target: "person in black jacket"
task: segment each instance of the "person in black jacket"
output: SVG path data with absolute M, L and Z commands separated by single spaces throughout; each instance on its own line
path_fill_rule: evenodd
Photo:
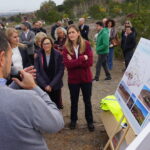
M 85 40 L 89 40 L 88 37 L 89 30 L 89 26 L 87 25 L 85 25 L 85 19 L 84 18 L 80 18 L 79 21 L 79 28 L 81 35 Z
M 56 40 L 55 35 L 55 31 L 58 27 L 62 26 L 62 22 L 61 21 L 57 21 L 57 23 L 51 27 L 51 38 L 52 36 L 53 40 Z
M 122 31 L 121 36 L 123 36 L 126 31 L 125 32 L 126 28 L 127 27 L 131 27 L 132 32 L 135 37 L 137 36 L 137 33 L 135 29 L 132 25 L 132 23 L 128 20 L 126 20 L 124 25 L 124 29 Z
M 32 31 L 33 31 L 35 35 L 40 32 L 39 25 L 40 24 L 36 21 L 37 22 L 33 22 L 33 26 Z
M 131 27 L 129 26 L 127 26 L 125 32 L 122 37 L 121 43 L 121 47 L 123 51 L 125 62 L 125 68 L 127 68 L 130 61 L 133 55 L 135 47 L 136 47 L 136 39 Z
M 37 84 L 45 91 L 46 91 L 52 100 L 52 101 L 56 103 L 57 107 L 60 109 L 61 106 L 60 105 L 61 89 L 63 85 L 62 79 L 64 72 L 64 68 L 62 55 L 57 51 L 54 49 L 53 48 L 53 44 L 51 39 L 47 37 L 44 37 L 41 43 L 41 48 L 42 48 L 38 54 L 37 52 L 37 55 L 35 59 L 35 68 L 37 71 Z
M 13 68 L 14 66 L 17 70 L 21 70 L 31 65 L 31 63 L 27 53 L 27 49 L 24 44 L 19 43 L 19 38 L 18 31 L 14 28 L 8 28 L 6 31 L 6 35 L 8 39 L 8 41 L 9 41 L 12 48 L 13 53 L 12 58 L 12 62 Z
M 35 21 L 37 22 L 33 22 L 33 26 L 32 30 L 35 34 L 35 35 L 40 32 L 44 32 L 46 35 L 46 30 L 42 27 L 43 25 L 42 21 Z
M 43 28 L 43 22 L 42 21 L 38 21 L 40 33 L 41 32 L 48 33 L 45 31 L 47 30 Z
M 6 32 L 6 36 L 9 42 L 12 49 L 13 54 L 12 57 L 11 75 L 11 77 L 16 76 L 20 70 L 24 70 L 23 69 L 28 67 L 31 66 L 31 63 L 27 53 L 27 46 L 26 48 L 24 44 L 19 43 L 19 38 L 18 31 L 14 28 L 7 28 L 5 34 Z M 9 85 L 12 81 L 10 78 L 7 82 L 7 85 Z

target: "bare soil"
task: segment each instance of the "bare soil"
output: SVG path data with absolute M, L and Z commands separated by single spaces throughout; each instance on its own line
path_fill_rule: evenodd
M 78 122 L 77 129 L 73 130 L 69 129 L 68 125 L 70 121 L 70 97 L 67 82 L 67 72 L 65 69 L 64 79 L 63 77 L 64 82 L 64 86 L 62 90 L 62 94 L 63 100 L 64 109 L 62 111 L 64 117 L 65 123 L 65 127 L 63 130 L 56 134 L 46 134 L 45 137 L 47 143 L 50 150 L 98 150 L 103 149 L 104 146 L 108 139 L 108 137 L 101 121 L 99 103 L 102 98 L 108 95 L 114 94 L 118 85 L 119 82 L 123 75 L 122 70 L 124 67 L 123 61 L 118 60 L 114 60 L 114 67 L 112 71 L 111 72 L 112 76 L 112 80 L 110 81 L 104 81 L 105 76 L 102 68 L 101 72 L 100 81 L 96 82 L 96 81 L 93 82 L 92 99 L 93 113 L 94 119 L 95 131 L 93 132 L 89 132 L 87 128 L 87 126 L 84 115 L 84 106 L 82 98 L 82 94 L 80 92 L 80 98 L 78 108 Z M 95 73 L 95 63 L 97 59 L 96 53 L 94 58 L 95 61 L 93 67 L 92 66 L 93 76 Z

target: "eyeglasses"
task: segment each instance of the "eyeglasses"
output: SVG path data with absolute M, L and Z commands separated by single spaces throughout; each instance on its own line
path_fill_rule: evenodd
M 129 24 L 129 22 L 124 23 L 127 24 Z
M 50 43 L 43 43 L 44 46 L 52 44 Z

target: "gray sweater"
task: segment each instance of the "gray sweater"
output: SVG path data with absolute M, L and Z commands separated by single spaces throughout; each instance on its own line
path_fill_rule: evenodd
M 53 133 L 57 132 L 64 127 L 64 123 L 63 118 L 60 112 L 57 108 L 55 104 L 50 100 L 49 96 L 38 87 L 37 87 L 32 90 L 18 90 L 10 88 L 6 86 L 0 86 L 0 150 L 48 150 L 48 148 L 43 138 L 42 133 L 45 132 L 49 133 Z M 16 84 L 12 85 L 13 88 L 17 88 Z

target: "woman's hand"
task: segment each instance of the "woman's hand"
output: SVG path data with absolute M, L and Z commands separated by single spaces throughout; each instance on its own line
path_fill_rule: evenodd
M 85 60 L 88 60 L 88 56 L 86 55 L 84 55 Z
M 68 60 L 72 60 L 72 57 L 68 54 L 67 56 Z
M 52 87 L 48 85 L 48 86 L 45 87 L 45 91 L 50 92 L 52 91 Z

